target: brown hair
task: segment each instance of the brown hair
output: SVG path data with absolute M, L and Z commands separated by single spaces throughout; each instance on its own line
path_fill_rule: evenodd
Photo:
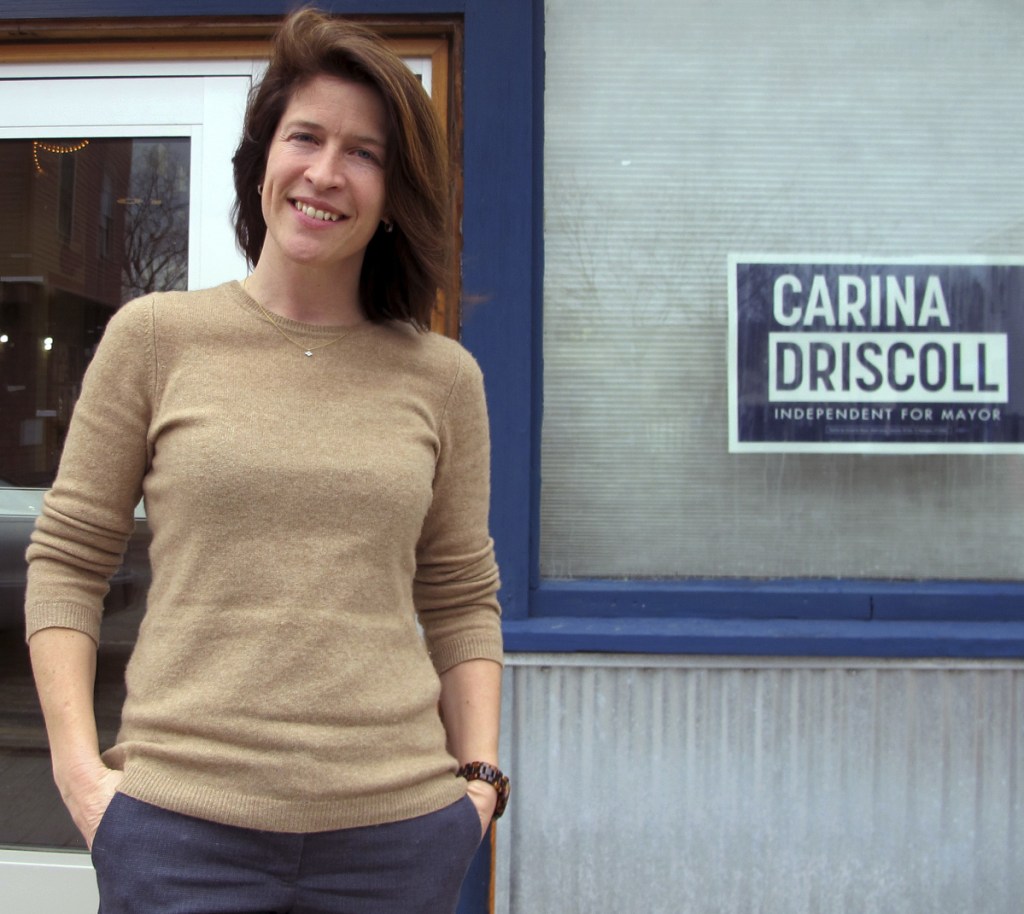
M 237 243 L 252 266 L 257 263 L 266 235 L 258 188 L 263 179 L 270 141 L 295 90 L 321 74 L 375 87 L 386 109 L 385 206 L 393 231 L 379 227 L 365 251 L 360 280 L 360 301 L 368 320 L 403 320 L 426 329 L 439 290 L 452 292 L 452 252 L 446 143 L 439 121 L 422 86 L 404 63 L 370 30 L 305 7 L 287 17 L 277 33 L 266 75 L 250 94 L 241 139 L 233 159 L 236 200 L 233 211 Z

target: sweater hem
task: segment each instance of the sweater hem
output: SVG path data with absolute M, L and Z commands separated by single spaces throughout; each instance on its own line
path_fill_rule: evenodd
M 465 793 L 465 782 L 452 775 L 384 794 L 323 800 L 312 798 L 302 801 L 284 800 L 220 791 L 203 784 L 176 780 L 155 772 L 130 768 L 117 789 L 125 795 L 175 813 L 231 826 L 283 833 L 311 833 L 395 822 L 435 812 L 459 800 Z

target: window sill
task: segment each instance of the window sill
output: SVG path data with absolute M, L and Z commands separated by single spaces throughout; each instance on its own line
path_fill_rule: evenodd
M 510 652 L 574 652 L 783 656 L 801 656 L 915 658 L 935 657 L 993 659 L 1024 658 L 1024 621 L 991 621 L 987 622 L 777 619 L 647 618 L 596 618 L 548 617 L 525 620 L 507 620 L 504 625 L 505 649 Z

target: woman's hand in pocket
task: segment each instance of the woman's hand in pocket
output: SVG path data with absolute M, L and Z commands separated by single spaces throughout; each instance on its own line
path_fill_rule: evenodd
M 58 779 L 63 800 L 70 813 L 75 824 L 85 839 L 87 846 L 91 849 L 98 826 L 123 777 L 123 772 L 108 768 L 98 757 L 92 762 L 78 765 Z
M 481 840 L 486 833 L 492 819 L 493 814 L 497 804 L 497 792 L 493 786 L 483 780 L 470 780 L 467 784 L 467 794 L 475 807 L 481 822 Z

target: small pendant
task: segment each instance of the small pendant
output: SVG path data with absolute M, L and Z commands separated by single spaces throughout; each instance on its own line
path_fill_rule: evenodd
M 313 351 L 308 349 L 304 351 L 305 356 L 310 357 L 312 357 L 314 353 L 313 352 Z

